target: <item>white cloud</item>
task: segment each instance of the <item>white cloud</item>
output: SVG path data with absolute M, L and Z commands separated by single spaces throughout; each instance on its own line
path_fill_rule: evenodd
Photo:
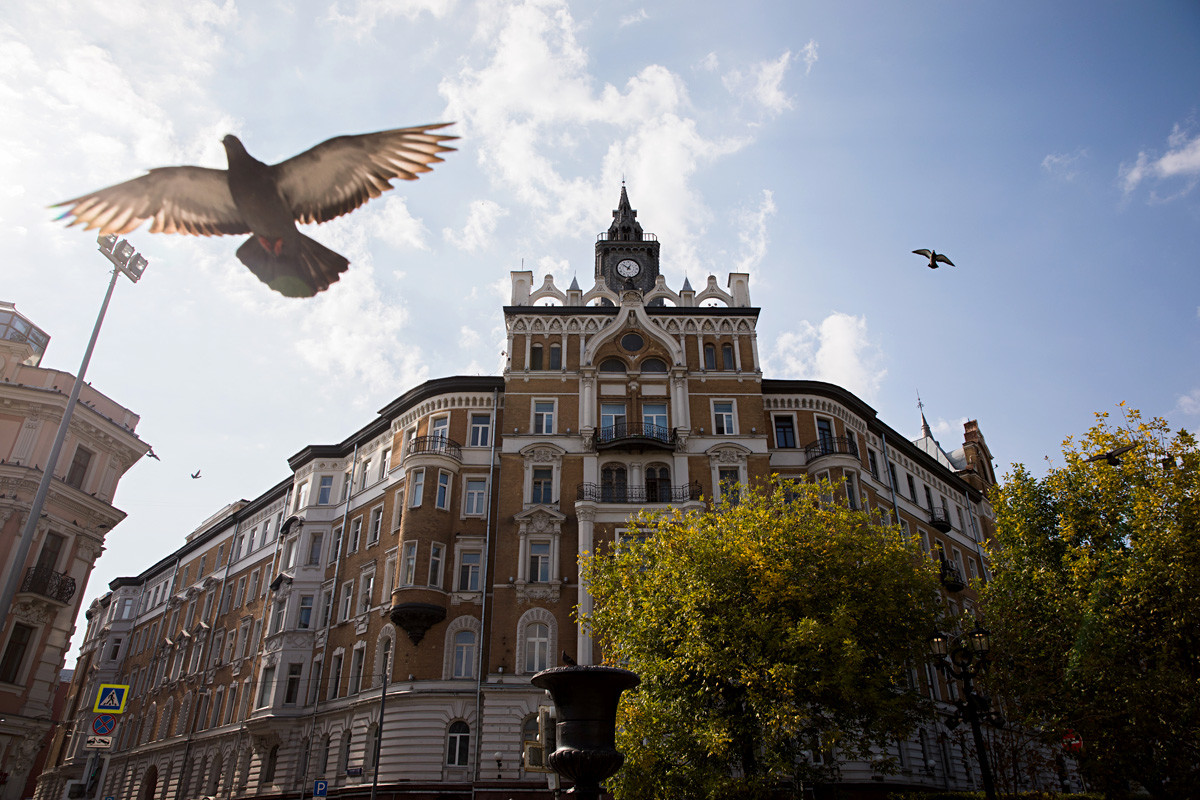
M 792 99 L 786 95 L 781 86 L 789 65 L 795 59 L 791 51 L 786 51 L 778 59 L 757 63 L 747 73 L 737 69 L 730 72 L 722 79 L 726 87 L 735 96 L 749 96 L 760 106 L 772 115 L 777 115 L 793 107 Z M 809 43 L 814 46 L 811 55 L 814 62 L 816 57 L 814 43 Z M 806 47 L 805 59 L 810 68 L 809 55 Z
M 716 71 L 719 67 L 719 59 L 715 52 L 710 52 L 700 61 L 699 65 L 700 69 L 709 72 Z
M 968 420 L 968 417 L 964 416 L 954 420 L 947 420 L 944 418 L 938 418 L 936 422 L 931 425 L 931 429 L 937 439 L 947 438 L 947 442 L 954 440 L 947 437 L 958 437 L 962 435 L 963 427 Z
M 1176 408 L 1181 413 L 1190 416 L 1200 416 L 1200 387 L 1188 393 L 1179 397 Z
M 396 247 L 423 250 L 429 250 L 429 246 L 425 241 L 429 231 L 420 220 L 413 217 L 407 207 L 406 198 L 393 193 L 385 194 L 382 202 L 377 201 L 369 207 L 366 224 L 371 234 Z M 360 211 L 360 215 L 366 212 Z
M 748 272 L 761 263 L 766 253 L 768 241 L 767 229 L 769 220 L 777 211 L 771 190 L 763 190 L 761 202 L 754 211 L 739 213 L 739 240 L 744 249 L 744 255 L 737 261 L 736 272 Z
M 1043 170 L 1049 175 L 1055 178 L 1066 181 L 1072 181 L 1079 175 L 1079 162 L 1087 157 L 1087 150 L 1081 148 L 1072 153 L 1052 153 L 1045 156 L 1041 163 Z
M 805 72 L 806 75 L 810 74 L 812 67 L 818 60 L 818 43 L 811 38 L 802 49 L 802 57 L 806 67 Z
M 496 229 L 500 219 L 508 215 L 509 211 L 491 199 L 482 199 L 471 202 L 467 221 L 460 232 L 447 228 L 443 228 L 443 238 L 460 249 L 469 252 L 475 252 L 486 246 Z
M 1160 183 L 1179 178 L 1185 179 L 1183 187 L 1175 190 L 1173 195 L 1162 198 L 1152 191 L 1152 199 L 1170 199 L 1190 193 L 1200 179 L 1200 133 L 1190 134 L 1177 124 L 1168 138 L 1168 151 L 1160 157 L 1153 157 L 1143 150 L 1132 165 L 1122 163 L 1118 174 L 1126 194 L 1130 193 L 1145 181 L 1153 180 Z
M 627 27 L 648 20 L 649 16 L 644 8 L 640 8 L 635 12 L 621 18 L 619 22 L 619 27 Z
M 868 400 L 876 394 L 886 374 L 880 347 L 869 337 L 865 318 L 834 311 L 817 326 L 803 321 L 799 330 L 782 334 L 767 352 L 765 360 L 771 373 L 779 377 L 827 381 L 843 386 L 861 397 Z
M 455 6 L 455 0 L 357 0 L 351 4 L 351 10 L 344 14 L 339 3 L 331 5 L 326 19 L 361 40 L 370 36 L 377 24 L 384 20 L 400 17 L 414 21 L 422 12 L 427 12 L 437 19 L 444 16 Z

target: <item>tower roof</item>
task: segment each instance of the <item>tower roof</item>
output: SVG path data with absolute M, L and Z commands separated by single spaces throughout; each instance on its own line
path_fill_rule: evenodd
M 642 241 L 643 230 L 636 218 L 638 213 L 632 208 L 627 193 L 625 185 L 623 180 L 618 208 L 613 211 L 613 221 L 608 231 L 608 240 L 631 241 Z

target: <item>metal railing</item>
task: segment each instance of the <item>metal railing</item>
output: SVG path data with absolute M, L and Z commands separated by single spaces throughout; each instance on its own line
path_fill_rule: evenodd
M 589 483 L 578 484 L 575 500 L 604 503 L 627 504 L 670 503 L 701 499 L 702 490 L 699 482 L 694 482 L 680 486 L 671 486 L 663 484 L 644 486 L 613 485 Z
M 944 558 L 940 558 L 940 577 L 941 581 L 948 591 L 955 593 L 962 591 L 966 586 L 966 582 L 962 574 L 956 564 Z
M 27 570 L 19 591 L 37 594 L 62 604 L 67 605 L 75 593 L 77 588 L 75 579 L 68 575 L 57 572 L 46 566 L 34 566 Z
M 670 428 L 640 421 L 627 421 L 599 428 L 596 433 L 595 440 L 596 444 L 601 446 L 629 440 L 641 440 L 669 446 L 675 443 L 675 434 Z
M 445 455 L 461 463 L 461 444 L 444 436 L 433 435 L 435 436 L 420 436 L 409 440 L 406 456 L 421 454 Z
M 630 240 L 622 239 L 612 239 L 612 241 L 657 241 L 657 235 L 652 233 L 642 232 L 639 239 Z M 597 234 L 597 241 L 609 241 L 610 239 L 607 231 Z
M 808 444 L 804 447 L 806 459 L 810 462 L 824 456 L 837 454 L 848 455 L 856 459 L 860 458 L 856 441 L 847 437 L 820 437 L 817 441 Z
M 952 526 L 947 509 L 944 507 L 931 509 L 929 515 L 929 519 L 931 526 L 943 533 L 951 530 Z

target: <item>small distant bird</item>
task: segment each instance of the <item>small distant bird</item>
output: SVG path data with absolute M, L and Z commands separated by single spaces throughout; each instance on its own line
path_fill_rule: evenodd
M 937 269 L 939 263 L 944 263 L 951 266 L 955 266 L 951 260 L 943 254 L 939 254 L 932 250 L 928 249 L 918 249 L 911 252 L 929 258 L 929 268 L 933 269 Z
M 576 660 L 571 656 L 570 656 L 566 650 L 562 650 L 561 656 L 563 663 L 568 666 L 576 666 L 577 664 Z
M 458 137 L 430 132 L 454 123 L 439 123 L 358 135 L 338 136 L 273 166 L 254 159 L 236 136 L 228 135 L 222 140 L 227 155 L 228 170 L 188 166 L 154 168 L 140 177 L 54 205 L 68 207 L 58 219 L 74 217 L 69 226 L 84 224 L 86 231 L 99 228 L 101 235 L 130 233 L 147 220 L 153 220 L 149 231 L 209 236 L 254 234 L 237 249 L 237 257 L 261 280 L 285 296 L 310 297 L 327 288 L 349 267 L 348 259 L 297 231 L 296 224 L 328 221 L 352 211 L 392 188 L 391 179 L 415 180 L 442 159 L 437 154 L 454 150 L 441 143 Z
M 1104 460 L 1111 466 L 1118 466 L 1123 463 L 1119 456 L 1139 446 L 1141 442 L 1137 442 L 1116 449 L 1095 455 L 1086 459 L 1085 462 L 1094 462 Z
M 194 479 L 199 479 L 201 476 L 201 470 L 198 469 L 197 471 L 191 474 L 191 478 Z
M 160 457 L 154 452 L 151 447 L 146 454 L 150 458 L 161 461 Z

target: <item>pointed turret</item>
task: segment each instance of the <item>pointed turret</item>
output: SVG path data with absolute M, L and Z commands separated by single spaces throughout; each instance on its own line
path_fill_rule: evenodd
M 643 241 L 643 230 L 636 218 L 638 213 L 632 208 L 627 193 L 625 184 L 623 180 L 618 208 L 612 211 L 613 221 L 608 231 L 608 240 L 613 241 Z

